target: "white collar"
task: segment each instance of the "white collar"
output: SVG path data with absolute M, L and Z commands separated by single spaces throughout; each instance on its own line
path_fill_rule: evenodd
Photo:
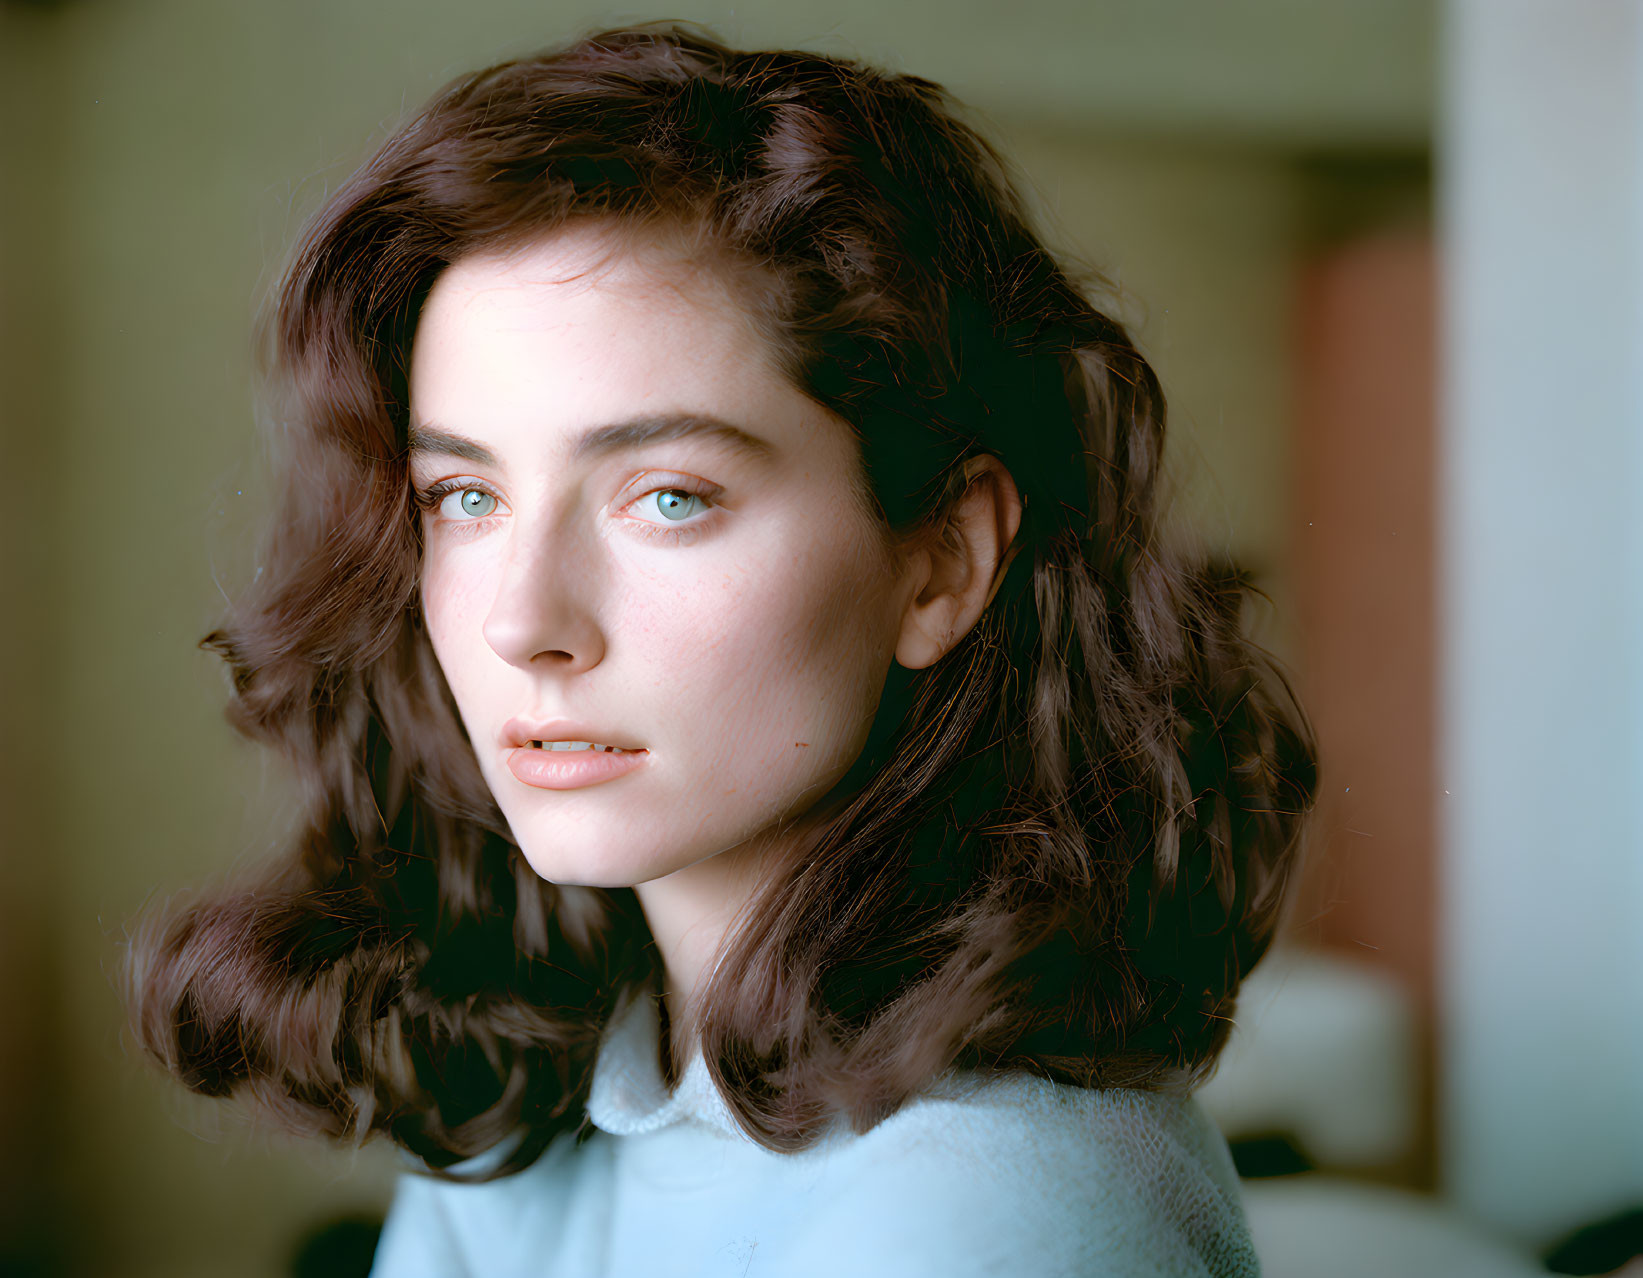
M 631 1136 L 655 1132 L 685 1121 L 697 1122 L 742 1143 L 756 1143 L 738 1124 L 711 1078 L 699 1045 L 695 1045 L 677 1086 L 670 1092 L 661 1073 L 659 995 L 648 986 L 630 987 L 619 997 L 616 1009 L 605 1028 L 595 1062 L 586 1111 L 594 1125 L 610 1135 Z M 932 1099 L 964 1099 L 997 1081 L 995 1077 L 957 1068 L 945 1071 L 925 1089 L 922 1096 Z M 846 1137 L 850 1124 L 844 1114 L 835 1112 L 824 1125 L 821 1146 Z M 1018 1087 L 1056 1090 L 1053 1084 L 1024 1075 L 1012 1075 Z
M 630 988 L 622 997 L 603 1034 L 595 1065 L 586 1110 L 594 1125 L 611 1135 L 628 1136 L 657 1131 L 682 1121 L 694 1120 L 743 1141 L 751 1140 L 738 1125 L 712 1081 L 699 1048 L 694 1049 L 676 1087 L 670 1092 L 661 1074 L 659 996 L 648 988 Z

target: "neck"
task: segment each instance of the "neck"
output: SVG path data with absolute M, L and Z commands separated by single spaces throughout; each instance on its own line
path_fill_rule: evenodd
M 748 843 L 717 854 L 684 869 L 638 885 L 634 889 L 663 962 L 662 1066 L 665 1080 L 672 1087 L 696 1047 L 700 996 L 717 958 L 755 888 L 758 870 L 766 864 L 773 849 L 767 844 Z

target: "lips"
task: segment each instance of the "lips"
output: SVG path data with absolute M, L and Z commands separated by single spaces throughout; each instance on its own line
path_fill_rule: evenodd
M 647 751 L 641 750 L 628 752 L 560 751 L 516 747 L 507 752 L 505 763 L 514 778 L 525 785 L 539 790 L 566 791 L 596 787 L 645 770 L 649 766 Z

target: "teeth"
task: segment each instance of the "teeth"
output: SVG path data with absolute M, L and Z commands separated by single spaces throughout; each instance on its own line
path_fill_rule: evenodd
M 598 752 L 625 753 L 632 752 L 622 748 L 590 742 L 576 741 L 532 741 L 528 744 L 533 748 L 557 751 L 590 750 Z

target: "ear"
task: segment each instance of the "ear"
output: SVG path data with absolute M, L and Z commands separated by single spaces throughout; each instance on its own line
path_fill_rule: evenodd
M 993 598 L 1011 559 L 1021 548 L 1013 543 L 1020 522 L 1022 502 L 1011 475 L 996 457 L 984 455 L 971 458 L 964 466 L 964 488 L 935 528 L 922 532 L 906 560 L 908 598 L 895 653 L 896 660 L 911 670 L 933 665 L 967 634 Z

